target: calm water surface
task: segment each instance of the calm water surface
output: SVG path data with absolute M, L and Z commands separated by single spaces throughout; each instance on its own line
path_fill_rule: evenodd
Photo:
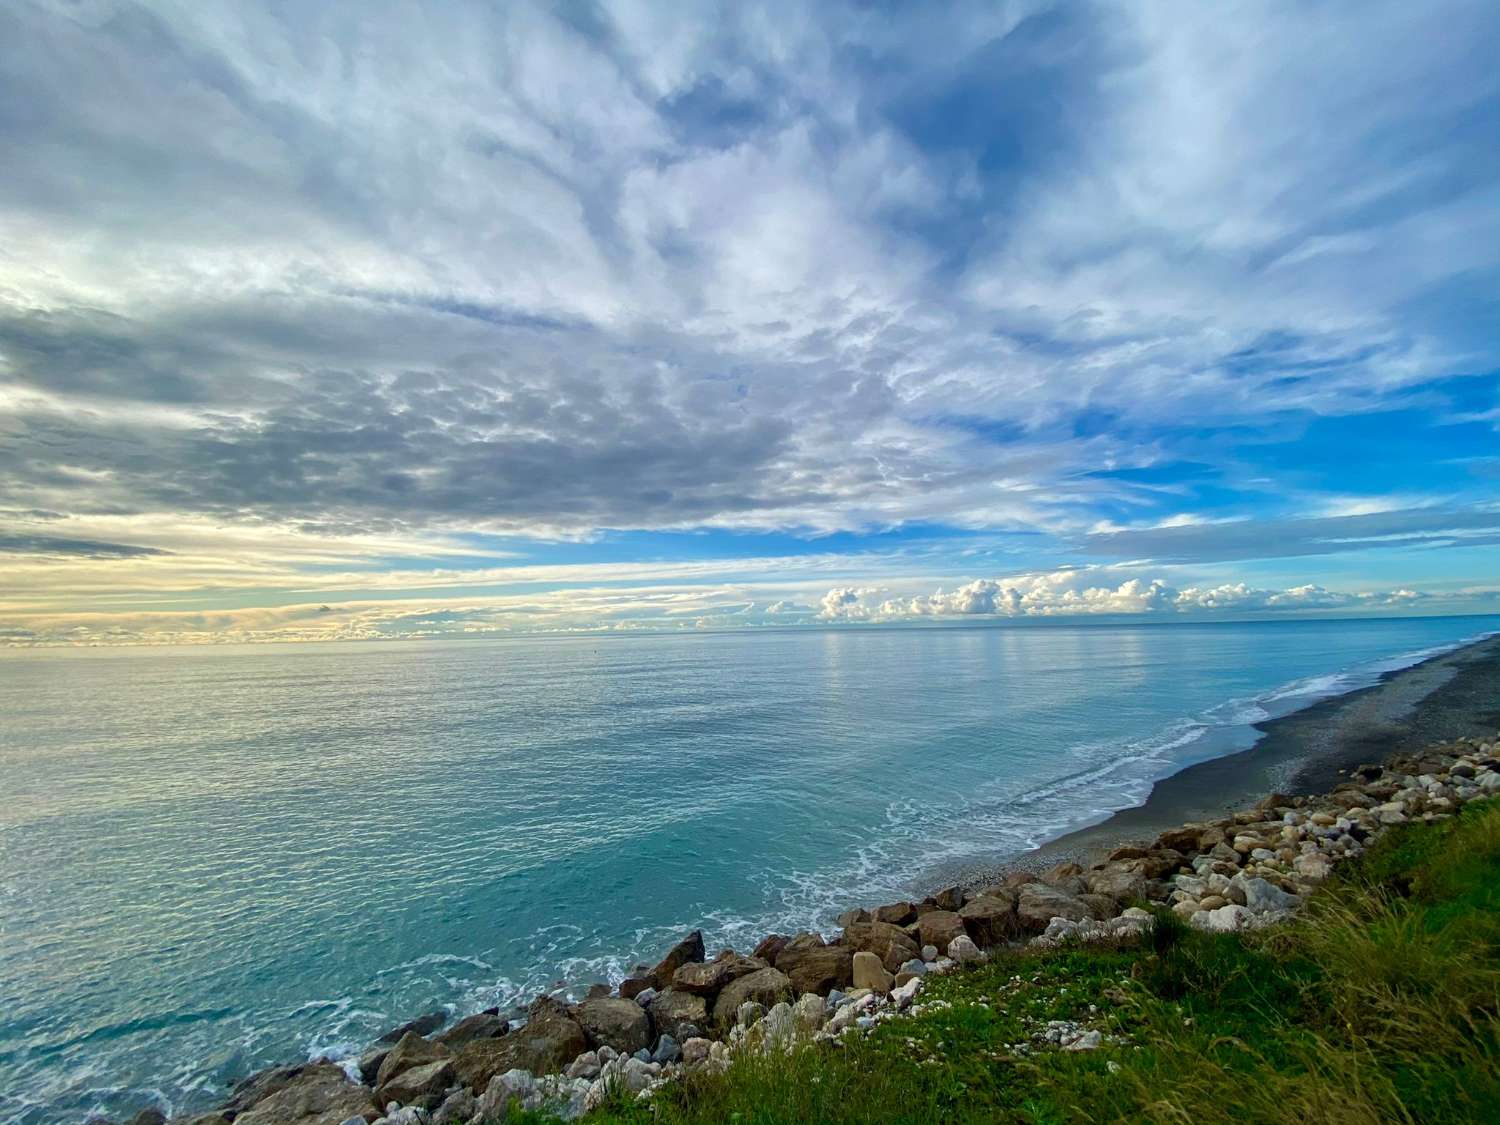
M 1496 618 L 1221 625 L 873 630 L 409 644 L 11 652 L 0 656 L 0 1121 L 38 1125 L 157 1103 L 178 1111 L 212 1104 L 226 1082 L 268 1062 L 356 1049 L 393 1022 L 441 1005 L 463 1011 L 524 1000 L 553 982 L 614 978 L 691 926 L 704 926 L 711 944 L 745 944 L 765 932 L 818 926 L 849 905 L 893 896 L 948 860 L 1009 855 L 1144 797 L 1152 780 L 1189 762 L 1252 744 L 1249 723 L 1361 684 L 1425 651 L 1499 628 Z

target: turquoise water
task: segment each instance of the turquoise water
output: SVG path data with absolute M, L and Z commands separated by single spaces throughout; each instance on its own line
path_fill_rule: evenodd
M 0 661 L 0 1121 L 33 1125 L 156 1103 L 179 1111 L 212 1103 L 227 1081 L 267 1063 L 357 1048 L 394 1022 L 442 1005 L 463 1011 L 524 1000 L 552 983 L 612 978 L 689 927 L 703 925 L 713 946 L 823 924 L 847 905 L 891 897 L 945 862 L 1009 855 L 1144 797 L 1152 780 L 1192 761 L 1252 744 L 1251 722 L 1364 683 L 1426 651 L 1499 628 L 1496 618 L 1204 625 L 904 629 L 393 644 L 9 652 Z

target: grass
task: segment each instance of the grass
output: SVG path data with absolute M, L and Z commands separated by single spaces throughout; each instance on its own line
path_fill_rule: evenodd
M 588 1118 L 590 1122 L 714 1123 L 987 1121 L 1061 1125 L 1076 1122 L 1244 1123 L 1500 1122 L 1500 800 L 1471 803 L 1458 817 L 1433 825 L 1413 824 L 1393 832 L 1311 899 L 1295 924 L 1250 934 L 1203 935 L 1163 912 L 1149 945 L 1134 949 L 1072 948 L 1044 954 L 1004 953 L 980 969 L 930 981 L 921 998 L 930 1008 L 916 1017 L 881 1023 L 869 1036 L 834 1045 L 806 1045 L 789 1055 L 738 1058 L 724 1074 L 694 1073 L 645 1103 L 618 1096 Z M 1069 1020 L 1105 1032 L 1105 1047 L 1085 1052 L 1062 1051 L 1036 1042 L 1048 1020 Z

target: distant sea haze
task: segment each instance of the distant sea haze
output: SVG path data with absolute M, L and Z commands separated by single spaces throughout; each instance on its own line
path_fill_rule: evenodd
M 179 1112 L 215 1103 L 226 1082 L 266 1064 L 357 1049 L 395 1022 L 442 1005 L 461 1011 L 524 1001 L 553 983 L 612 978 L 696 925 L 715 947 L 821 925 L 846 906 L 892 899 L 955 860 L 1000 859 L 1144 798 L 1153 780 L 1191 762 L 1253 745 L 1251 723 L 1298 708 L 1500 626 L 1500 618 L 1377 621 L 903 629 L 174 650 L 45 650 L 0 655 L 0 1123 L 78 1123 L 93 1109 L 118 1114 L 152 1100 Z

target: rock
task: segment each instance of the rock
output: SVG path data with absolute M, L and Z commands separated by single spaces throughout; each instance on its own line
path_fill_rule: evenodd
M 709 1013 L 707 1001 L 702 997 L 675 990 L 669 990 L 659 994 L 652 1002 L 649 1010 L 657 1032 L 661 1034 L 670 1034 L 680 1042 L 687 1041 L 689 1028 L 701 1029 L 707 1026 Z
M 523 1069 L 535 1074 L 560 1072 L 589 1047 L 584 1030 L 559 1004 L 539 1001 L 532 1004 L 526 1025 L 498 1039 L 474 1040 L 462 1046 L 454 1056 L 456 1077 L 464 1085 L 477 1092 L 487 1091 L 492 1078 L 514 1069 Z
M 1475 783 L 1482 793 L 1490 794 L 1500 791 L 1500 772 L 1489 771 L 1476 776 Z
M 890 924 L 870 921 L 853 924 L 844 928 L 841 944 L 855 951 L 865 951 L 875 953 L 888 971 L 892 971 L 905 961 L 917 956 L 919 951 L 918 945 L 903 929 Z
M 433 1037 L 434 1042 L 439 1043 L 452 1050 L 474 1039 L 496 1038 L 507 1033 L 509 1029 L 509 1022 L 495 1013 L 479 1013 L 461 1019 L 450 1028 Z
M 891 1000 L 899 1010 L 906 1009 L 924 985 L 921 977 L 914 977 L 903 984 L 897 986 L 891 993 Z
M 635 999 L 643 992 L 654 988 L 651 978 L 647 976 L 632 976 L 624 979 L 619 986 L 618 995 L 623 999 Z
M 599 1075 L 602 1066 L 598 1051 L 589 1050 L 579 1055 L 567 1068 L 564 1072 L 565 1076 L 571 1079 L 583 1078 L 591 1080 Z
M 1183 853 L 1190 853 L 1200 850 L 1200 837 L 1203 825 L 1190 824 L 1163 832 L 1156 840 L 1157 846 L 1164 849 L 1170 849 Z
M 460 1088 L 444 1100 L 432 1116 L 431 1125 L 464 1125 L 478 1113 L 478 1101 L 470 1091 Z
M 756 1027 L 760 1042 L 765 1049 L 790 1046 L 794 1038 L 795 1028 L 791 1006 L 785 1001 L 775 1004 Z
M 754 949 L 752 955 L 774 965 L 778 954 L 794 939 L 785 935 L 771 934 L 761 940 Z M 821 944 L 821 936 L 818 943 Z
M 682 1043 L 682 1058 L 684 1063 L 690 1066 L 696 1065 L 704 1061 L 708 1058 L 712 1045 L 710 1040 L 700 1037 L 692 1037 Z
M 899 902 L 876 908 L 873 914 L 874 920 L 895 925 L 905 925 L 916 918 L 916 908 L 911 902 Z
M 925 914 L 919 918 L 916 925 L 922 943 L 935 945 L 940 949 L 945 949 L 957 936 L 967 936 L 963 918 L 956 911 L 938 910 Z
M 1139 872 L 1120 867 L 1107 867 L 1090 873 L 1086 880 L 1088 889 L 1091 893 L 1104 895 L 1120 905 L 1147 898 L 1147 878 Z
M 980 948 L 990 948 L 1007 940 L 1019 931 L 1019 923 L 1016 913 L 1016 894 L 1003 890 L 1004 898 L 994 895 L 988 895 L 976 898 L 965 904 L 958 912 L 965 930 Z
M 792 991 L 791 983 L 785 974 L 774 968 L 767 967 L 737 978 L 724 987 L 715 1002 L 714 1011 L 714 1020 L 722 1026 L 728 1026 L 733 1020 L 738 1007 L 747 1000 L 753 1000 L 769 1007 L 779 1002 L 790 998 Z
M 1300 854 L 1293 861 L 1293 868 L 1300 876 L 1314 882 L 1321 882 L 1330 877 L 1333 871 L 1333 864 L 1328 858 L 1320 853 Z
M 1074 921 L 1083 921 L 1092 918 L 1089 907 L 1075 896 L 1044 884 L 1028 884 L 1019 891 L 1017 907 L 1018 922 L 1024 930 L 1041 933 L 1053 917 L 1061 917 Z
M 381 1089 L 406 1070 L 449 1058 L 451 1054 L 447 1047 L 429 1041 L 414 1033 L 408 1032 L 389 1052 L 379 1068 L 374 1086 Z
M 837 918 L 837 922 L 840 927 L 845 929 L 853 925 L 873 921 L 870 912 L 864 909 L 853 909 L 841 913 Z
M 678 1061 L 681 1057 L 681 1047 L 677 1040 L 671 1035 L 663 1034 L 659 1038 L 651 1053 L 651 1061 L 660 1064 L 665 1064 Z
M 1102 1045 L 1102 1033 L 1097 1030 L 1091 1030 L 1084 1033 L 1065 1045 L 1063 1049 L 1071 1051 L 1079 1051 L 1096 1049 Z
M 925 963 L 931 963 L 937 961 L 939 954 L 939 950 L 935 945 L 925 944 L 921 947 L 920 954 L 920 959 Z
M 656 988 L 663 990 L 671 986 L 678 969 L 687 964 L 704 962 L 705 952 L 701 930 L 694 930 L 672 948 L 666 955 L 648 974 Z
M 737 1026 L 744 1028 L 752 1027 L 764 1017 L 766 1013 L 765 1006 L 755 1001 L 746 1001 L 740 1005 L 735 1015 L 735 1022 Z
M 224 1115 L 231 1118 L 285 1088 L 307 1069 L 307 1064 L 296 1064 L 288 1066 L 265 1069 L 246 1077 L 232 1087 L 229 1100 L 220 1108 Z M 389 1052 L 389 1047 L 382 1047 L 379 1052 L 381 1061 Z M 369 1075 L 372 1080 L 379 1066 L 378 1060 Z
M 893 978 L 875 954 L 867 951 L 861 951 L 853 956 L 853 984 L 856 989 L 868 989 L 880 995 L 887 995 L 893 986 Z
M 1299 896 L 1287 893 L 1264 879 L 1255 877 L 1236 877 L 1243 891 L 1244 905 L 1253 912 L 1284 911 L 1293 909 L 1300 905 L 1301 900 Z
M 127 1125 L 166 1125 L 167 1117 L 162 1111 L 155 1107 L 147 1107 L 140 1110 L 129 1119 Z
M 963 903 L 963 893 L 960 887 L 952 886 L 936 892 L 931 898 L 940 910 L 951 912 L 957 912 Z
M 634 1001 L 609 997 L 598 997 L 584 1001 L 578 1006 L 575 1017 L 594 1047 L 603 1044 L 628 1054 L 649 1046 L 652 1040 L 651 1019 L 646 1010 Z
M 814 993 L 806 993 L 801 996 L 793 1006 L 792 1011 L 795 1024 L 800 1034 L 810 1035 L 821 1027 L 827 1018 L 827 1006 L 821 996 Z
M 671 986 L 674 990 L 687 992 L 711 999 L 733 980 L 769 967 L 766 962 L 757 958 L 743 956 L 727 951 L 711 962 L 684 964 L 676 970 L 672 978 Z
M 240 1125 L 339 1125 L 352 1117 L 367 1117 L 373 1120 L 380 1113 L 371 1089 L 351 1082 L 341 1068 L 333 1064 L 315 1064 L 304 1067 L 288 1084 L 233 1118 Z
M 415 1105 L 428 1109 L 436 1108 L 443 1100 L 442 1095 L 454 1082 L 454 1069 L 452 1060 L 445 1057 L 424 1064 L 408 1067 L 378 1087 L 376 1093 L 379 1104 L 388 1104 L 393 1101 L 403 1105 Z
M 501 1075 L 497 1074 L 490 1080 L 477 1100 L 478 1118 L 486 1125 L 497 1124 L 504 1121 L 513 1105 L 519 1107 L 522 1099 L 506 1080 L 514 1071 Z
M 446 1022 L 448 1015 L 446 1011 L 438 1010 L 422 1015 L 383 1034 L 376 1042 L 384 1044 L 395 1044 L 408 1034 L 413 1034 L 424 1037 L 429 1036 Z
M 1197 925 L 1211 932 L 1233 932 L 1242 928 L 1252 915 L 1245 907 L 1235 904 L 1230 904 L 1211 911 L 1202 912 L 1198 915 L 1194 915 L 1192 921 Z M 1200 917 L 1204 919 L 1201 923 L 1197 921 Z
M 837 988 L 847 988 L 852 980 L 852 963 L 854 951 L 843 944 L 825 945 L 818 938 L 818 944 L 802 943 L 800 936 L 782 949 L 775 960 L 775 967 L 787 975 L 797 993 L 812 993 L 823 995 Z
M 983 960 L 983 955 L 973 940 L 965 934 L 960 934 L 951 941 L 947 949 L 947 954 L 949 958 L 960 964 L 968 964 L 977 963 Z
M 1043 872 L 1040 877 L 1042 883 L 1070 894 L 1078 894 L 1086 890 L 1083 879 L 1084 869 L 1076 863 L 1065 862 L 1057 864 Z
M 644 1008 L 649 1008 L 659 994 L 657 989 L 653 987 L 647 987 L 639 992 L 632 998 L 636 1003 Z

